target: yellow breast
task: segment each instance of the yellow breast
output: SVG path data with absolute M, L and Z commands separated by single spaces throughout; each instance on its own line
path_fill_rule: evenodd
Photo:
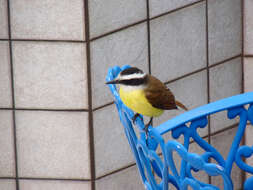
M 151 117 L 155 117 L 160 116 L 163 112 L 163 110 L 159 109 L 154 107 L 150 104 L 145 96 L 144 91 L 141 89 L 128 91 L 124 90 L 121 86 L 119 93 L 120 93 L 120 97 L 124 104 L 135 112 L 143 115 Z

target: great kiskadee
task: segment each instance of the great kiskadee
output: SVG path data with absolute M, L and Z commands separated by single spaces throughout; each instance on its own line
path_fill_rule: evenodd
M 153 76 L 145 73 L 141 70 L 135 67 L 131 67 L 120 72 L 118 76 L 113 80 L 106 83 L 107 84 L 119 84 L 120 89 L 119 90 L 120 97 L 124 104 L 138 114 L 134 115 L 133 121 L 135 121 L 139 114 L 150 117 L 150 120 L 147 125 L 144 125 L 147 133 L 147 127 L 151 124 L 153 117 L 157 117 L 161 115 L 165 110 L 177 109 L 179 105 L 179 107 L 185 110 L 188 110 L 183 104 L 176 100 L 172 93 L 160 80 Z

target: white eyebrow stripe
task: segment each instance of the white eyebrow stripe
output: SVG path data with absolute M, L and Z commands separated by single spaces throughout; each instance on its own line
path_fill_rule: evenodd
M 120 76 L 119 79 L 122 80 L 136 79 L 140 79 L 145 77 L 147 75 L 144 73 L 139 73 L 137 74 L 136 72 L 135 74 L 127 75 Z

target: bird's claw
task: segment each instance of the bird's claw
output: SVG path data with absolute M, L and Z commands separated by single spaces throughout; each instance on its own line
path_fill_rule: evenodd
M 134 124 L 136 124 L 136 120 L 139 116 L 142 120 L 143 118 L 139 115 L 141 114 L 136 113 L 133 117 L 132 119 Z

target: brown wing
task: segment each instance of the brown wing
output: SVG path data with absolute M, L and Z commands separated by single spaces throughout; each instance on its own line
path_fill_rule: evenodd
M 153 107 L 155 107 L 161 109 L 168 110 L 173 109 L 177 109 L 177 108 L 174 96 L 171 91 L 167 88 L 166 87 L 161 81 L 154 77 L 150 75 L 148 77 L 149 83 L 148 81 L 149 86 L 147 87 L 145 91 L 146 97 Z

